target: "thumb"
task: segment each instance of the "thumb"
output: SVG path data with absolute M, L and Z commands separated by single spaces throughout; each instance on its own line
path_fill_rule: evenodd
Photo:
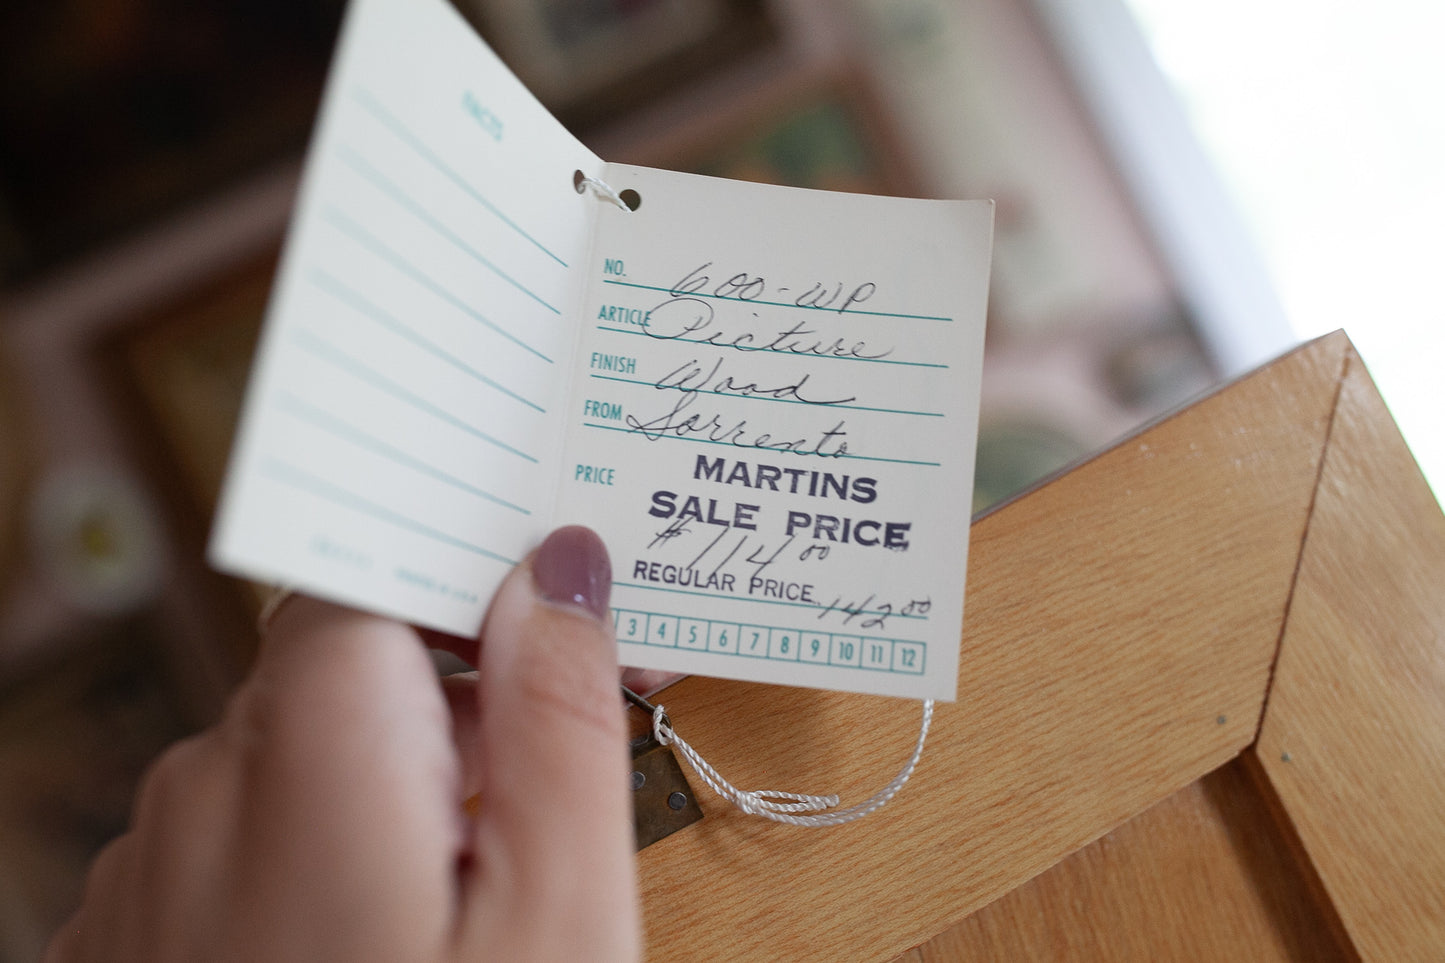
M 475 828 L 476 889 L 471 905 L 476 914 L 493 918 L 476 920 L 495 954 L 497 933 L 510 933 L 524 941 L 542 940 L 560 958 L 622 959 L 636 954 L 638 930 L 626 729 L 619 689 L 616 641 L 608 613 L 612 570 L 599 536 L 584 527 L 558 529 L 507 578 L 493 602 L 483 629 L 479 662 L 481 805 Z M 537 954 L 538 943 L 531 943 L 532 958 L 551 957 L 552 953 Z

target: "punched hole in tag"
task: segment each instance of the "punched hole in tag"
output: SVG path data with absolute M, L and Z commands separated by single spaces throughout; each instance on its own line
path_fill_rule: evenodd
M 573 186 L 577 193 L 582 194 L 590 189 L 600 199 L 606 200 L 627 211 L 635 211 L 641 206 L 642 200 L 639 192 L 630 188 L 618 192 L 602 181 L 588 176 L 579 169 L 574 171 Z

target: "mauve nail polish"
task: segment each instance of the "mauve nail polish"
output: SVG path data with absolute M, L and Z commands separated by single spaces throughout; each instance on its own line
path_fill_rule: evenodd
M 603 622 L 608 618 L 612 579 L 610 561 L 605 545 L 594 531 L 581 526 L 566 526 L 550 533 L 536 552 L 532 564 L 533 578 L 539 593 L 550 601 L 581 606 Z

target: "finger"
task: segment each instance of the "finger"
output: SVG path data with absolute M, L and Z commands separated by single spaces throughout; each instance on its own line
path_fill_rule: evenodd
M 81 905 L 65 923 L 55 931 L 43 957 L 43 963 L 55 963 L 126 958 L 123 950 L 137 946 L 138 929 L 134 915 L 124 912 L 127 897 L 139 891 L 137 876 L 136 841 L 132 832 L 111 840 L 98 854 L 87 875 Z
M 612 577 L 604 546 L 590 530 L 572 527 L 558 530 L 502 584 L 487 618 L 481 644 L 482 808 L 477 824 L 478 885 L 473 905 L 481 931 L 505 922 L 518 938 L 543 939 L 547 958 L 628 958 L 638 945 L 627 749 L 614 634 L 606 615 Z
M 194 945 L 195 919 L 203 914 L 203 894 L 210 892 L 223 868 L 230 837 L 238 768 L 215 749 L 214 732 L 208 731 L 175 743 L 150 765 L 138 786 L 128 832 L 110 842 L 97 856 L 88 872 L 80 908 L 56 934 L 54 960 L 145 959 L 156 934 L 165 933 L 170 946 L 178 952 Z
M 276 923 L 296 921 L 354 942 L 360 959 L 419 953 L 419 945 L 386 947 L 383 935 L 409 933 L 440 942 L 448 932 L 455 899 L 455 861 L 462 842 L 457 818 L 458 770 L 447 711 L 432 664 L 414 631 L 393 621 L 305 598 L 291 602 L 271 621 L 256 669 L 229 708 L 220 733 L 241 758 L 246 777 L 237 838 L 244 841 L 237 887 L 251 914 L 281 932 Z
M 144 947 L 146 934 L 172 933 L 175 946 L 205 945 L 204 933 L 197 933 L 195 919 L 204 915 L 204 900 L 225 874 L 228 857 L 235 843 L 233 832 L 243 772 L 214 728 L 175 743 L 152 764 L 139 785 L 132 813 L 128 861 L 132 862 L 130 883 L 114 882 L 109 897 L 119 903 L 133 902 L 131 911 L 124 913 L 125 922 L 137 926 L 135 946 Z M 133 900 L 134 893 L 163 894 L 162 898 Z

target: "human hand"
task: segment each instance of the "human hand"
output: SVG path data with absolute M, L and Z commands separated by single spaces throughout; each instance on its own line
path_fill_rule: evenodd
M 141 783 L 129 832 L 103 850 L 92 867 L 82 905 L 49 946 L 47 961 L 207 959 L 339 961 L 633 959 L 640 945 L 625 731 L 614 637 L 605 617 L 611 581 L 605 548 L 590 530 L 558 529 L 506 579 L 492 603 L 478 645 L 459 653 L 480 671 L 441 685 L 417 633 L 397 622 L 305 598 L 292 599 L 272 618 L 255 668 L 217 726 L 166 751 Z M 479 791 L 481 805 L 469 816 L 462 802 Z

